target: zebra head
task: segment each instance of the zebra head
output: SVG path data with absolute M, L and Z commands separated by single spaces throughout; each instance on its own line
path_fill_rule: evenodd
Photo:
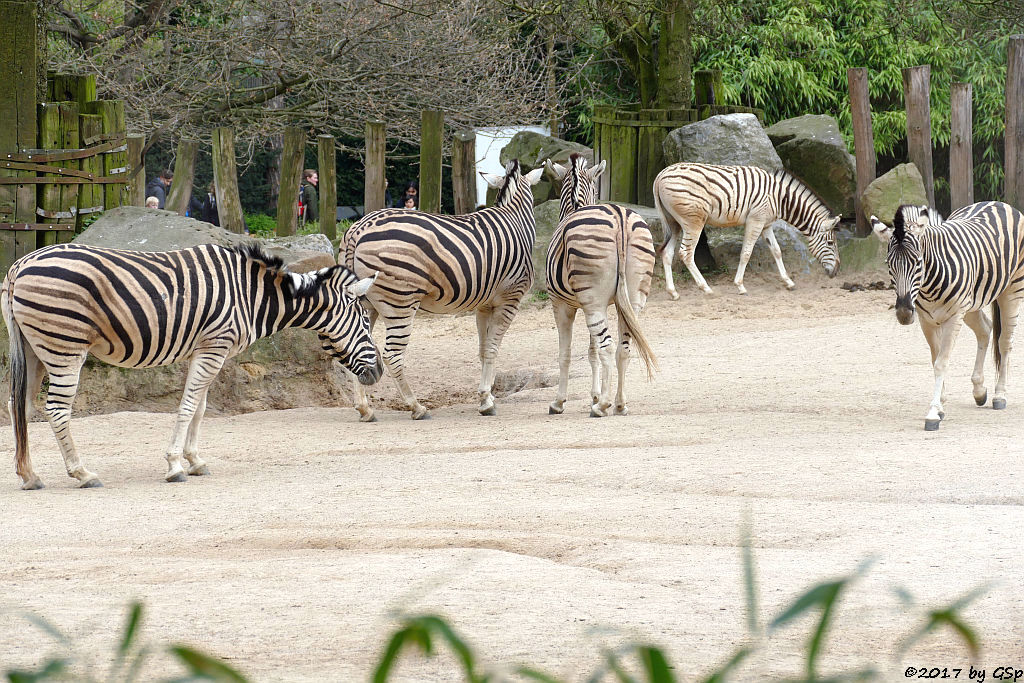
M 924 259 L 921 239 L 925 228 L 935 219 L 928 207 L 901 206 L 896 212 L 891 229 L 874 216 L 870 218 L 874 234 L 884 241 L 888 238 L 888 251 L 886 259 L 891 281 L 897 295 L 895 311 L 898 322 L 904 325 L 912 324 L 915 318 L 916 301 L 923 277 L 924 267 Z
M 511 205 L 520 197 L 528 197 L 532 207 L 532 192 L 529 188 L 540 181 L 544 168 L 538 168 L 523 175 L 518 159 L 511 159 L 506 166 L 506 171 L 504 175 L 498 175 L 480 172 L 481 177 L 493 188 L 498 190 L 495 202 L 495 207 L 503 207 Z
M 596 181 L 606 168 L 606 160 L 596 166 L 588 169 L 586 158 L 574 152 L 570 157 L 568 167 L 553 162 L 549 159 L 545 161 L 545 166 L 550 174 L 556 178 L 561 185 L 560 198 L 560 218 L 563 218 L 582 207 L 594 204 L 597 196 Z
M 372 385 L 381 377 L 383 370 L 379 352 L 373 340 L 368 315 L 360 300 L 374 283 L 377 275 L 360 280 L 344 266 L 334 266 L 317 271 L 327 289 L 328 304 L 332 307 L 334 314 L 326 318 L 323 324 L 317 331 L 323 348 L 338 360 L 341 364 L 355 375 L 363 385 Z
M 840 258 L 836 236 L 836 228 L 842 216 L 833 216 L 829 214 L 816 221 L 811 229 L 807 234 L 809 251 L 821 264 L 829 277 L 834 277 L 838 274 L 840 265 Z

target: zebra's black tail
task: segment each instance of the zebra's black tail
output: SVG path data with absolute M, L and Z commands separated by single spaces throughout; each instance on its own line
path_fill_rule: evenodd
M 25 341 L 18 323 L 14 320 L 6 294 L 4 298 L 3 312 L 9 334 L 10 350 L 10 409 L 15 441 L 15 459 L 16 471 L 20 474 L 26 470 L 28 454 L 27 423 L 27 366 L 25 354 Z
M 992 303 L 993 345 L 993 356 L 995 361 L 997 373 L 1001 367 L 1002 357 L 1000 347 L 1000 341 L 1002 334 L 1001 311 L 997 300 Z

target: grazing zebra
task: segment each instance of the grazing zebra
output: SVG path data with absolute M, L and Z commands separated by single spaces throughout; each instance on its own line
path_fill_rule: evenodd
M 578 309 L 583 309 L 590 336 L 590 361 L 592 369 L 591 417 L 604 417 L 612 405 L 610 383 L 614 347 L 606 314 L 609 305 L 614 304 L 618 315 L 619 339 L 614 357 L 618 373 L 615 414 L 627 414 L 628 409 L 624 395 L 624 385 L 630 350 L 630 340 L 634 339 L 649 376 L 656 361 L 636 319 L 645 304 L 650 291 L 655 260 L 653 240 L 648 226 L 636 212 L 611 204 L 593 205 L 595 194 L 594 182 L 604 169 L 604 163 L 587 170 L 585 158 L 573 154 L 567 167 L 548 161 L 549 171 L 561 180 L 560 219 L 548 249 L 546 264 L 547 285 L 559 336 L 559 383 L 557 397 L 549 406 L 549 414 L 562 414 L 566 400 L 573 325 Z
M 993 350 L 998 375 L 991 407 L 1005 409 L 1008 358 L 1019 309 L 1024 295 L 1024 215 L 1007 204 L 999 202 L 981 202 L 957 210 L 944 222 L 926 207 L 901 207 L 897 212 L 890 230 L 873 215 L 871 219 L 875 233 L 888 244 L 887 264 L 896 295 L 896 318 L 902 325 L 910 325 L 919 311 L 919 322 L 930 348 L 935 379 L 932 401 L 925 420 L 925 430 L 937 430 L 944 415 L 944 379 L 950 354 L 962 322 L 974 331 L 977 341 L 977 353 L 972 377 L 973 393 L 977 405 L 983 406 L 988 398 L 984 378 L 984 358 L 993 330 L 995 339 Z M 992 305 L 991 322 L 982 309 Z
M 741 294 L 747 293 L 743 283 L 744 272 L 758 237 L 764 232 L 780 274 L 787 288 L 792 289 L 795 285 L 786 272 L 780 247 L 771 226 L 774 221 L 781 218 L 795 227 L 808 238 L 809 249 L 831 278 L 838 273 L 840 260 L 835 237 L 835 229 L 840 219 L 805 185 L 787 171 L 769 172 L 753 166 L 718 166 L 690 163 L 677 163 L 662 170 L 654 181 L 654 200 L 664 225 L 665 242 L 658 248 L 664 268 L 667 289 L 672 299 L 678 299 L 671 270 L 672 253 L 678 242 L 680 256 L 698 286 L 706 293 L 713 292 L 694 263 L 695 248 L 704 226 L 721 227 L 745 226 L 745 235 L 735 282 Z
M 11 394 L 9 405 L 16 441 L 16 469 L 26 490 L 44 486 L 32 469 L 27 440 L 27 422 L 45 373 L 50 377 L 44 412 L 55 434 L 69 474 L 87 488 L 103 485 L 79 460 L 69 429 L 71 409 L 87 354 L 119 367 L 140 368 L 163 366 L 188 357 L 190 362 L 173 438 L 165 456 L 168 462 L 167 482 L 186 480 L 182 457 L 189 462 L 188 475 L 208 474 L 208 469 L 198 454 L 198 433 L 206 406 L 208 387 L 226 362 L 258 339 L 290 326 L 316 330 L 324 346 L 364 383 L 373 384 L 382 372 L 365 313 L 355 298 L 366 294 L 374 279 L 358 280 L 348 269 L 336 266 L 303 275 L 286 271 L 280 258 L 266 256 L 256 244 L 228 248 L 209 244 L 172 252 L 140 252 L 67 244 L 40 249 L 15 262 L 0 288 L 0 304 L 10 334 Z
M 490 186 L 497 188 L 496 206 L 462 216 L 431 215 L 417 210 L 387 209 L 372 212 L 353 225 L 346 234 L 342 260 L 355 274 L 380 272 L 377 284 L 365 299 L 370 306 L 370 327 L 381 316 L 387 328 L 382 359 L 394 379 L 414 420 L 429 418 L 426 408 L 418 402 L 404 375 L 404 353 L 411 337 L 413 320 L 418 310 L 441 314 L 453 314 L 475 310 L 482 370 L 479 391 L 481 415 L 496 415 L 492 390 L 495 374 L 495 361 L 501 340 L 535 278 L 530 255 L 537 235 L 531 186 L 539 181 L 543 167 L 524 175 L 515 159 L 509 163 L 504 176 L 481 173 Z M 356 407 L 363 422 L 376 420 L 363 388 L 356 383 Z

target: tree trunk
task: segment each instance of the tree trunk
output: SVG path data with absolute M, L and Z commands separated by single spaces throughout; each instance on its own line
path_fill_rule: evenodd
M 691 33 L 692 11 L 692 0 L 660 0 L 660 9 L 662 13 L 657 58 L 657 88 L 656 108 L 689 108 L 692 100 L 691 72 L 692 68 L 692 44 Z

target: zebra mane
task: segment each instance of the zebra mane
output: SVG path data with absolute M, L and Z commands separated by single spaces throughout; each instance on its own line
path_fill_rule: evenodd
M 323 282 L 336 272 L 343 271 L 343 282 L 348 283 L 356 280 L 355 275 L 345 267 L 340 265 L 331 266 L 307 273 L 296 273 L 289 270 L 281 257 L 266 253 L 257 242 L 247 242 L 233 247 L 232 250 L 244 258 L 252 260 L 263 265 L 271 275 L 281 275 L 281 286 L 285 295 L 300 298 L 311 294 L 319 289 Z
M 831 216 L 835 215 L 828 206 L 821 196 L 809 185 L 799 177 L 787 169 L 782 169 L 774 172 L 774 176 L 779 180 L 783 182 L 789 181 L 790 182 L 795 181 L 799 188 L 806 192 L 809 197 L 813 199 Z
M 521 168 L 518 159 L 512 159 L 506 169 L 505 181 L 502 187 L 498 191 L 495 197 L 494 206 L 500 206 L 503 200 L 509 192 L 514 192 L 518 184 L 518 179 L 521 174 Z

